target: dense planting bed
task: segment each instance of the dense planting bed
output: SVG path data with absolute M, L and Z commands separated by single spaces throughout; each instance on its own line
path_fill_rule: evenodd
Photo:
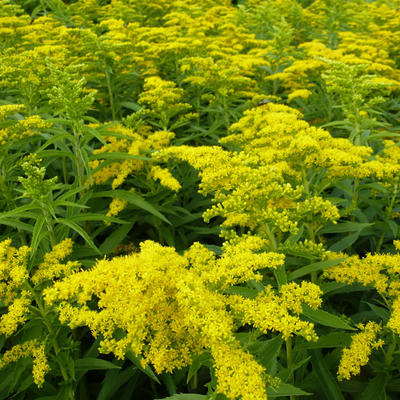
M 264 400 L 268 398 L 345 400 L 397 399 L 400 388 L 400 195 L 400 0 L 252 0 L 232 2 L 224 0 L 76 0 L 0 0 L 0 399 L 72 400 L 77 399 Z

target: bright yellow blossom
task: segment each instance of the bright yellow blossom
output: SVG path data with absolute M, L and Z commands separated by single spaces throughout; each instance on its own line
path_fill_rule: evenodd
M 338 371 L 338 378 L 341 380 L 346 379 L 350 379 L 351 375 L 358 375 L 360 372 L 360 368 L 368 363 L 370 355 L 373 349 L 377 349 L 383 345 L 383 340 L 377 339 L 377 335 L 381 329 L 379 325 L 373 322 L 368 322 L 366 325 L 359 324 L 360 333 L 353 335 L 351 346 L 343 350 Z

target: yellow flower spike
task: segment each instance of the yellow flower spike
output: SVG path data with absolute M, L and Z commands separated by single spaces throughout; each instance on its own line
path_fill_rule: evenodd
M 312 93 L 310 90 L 304 89 L 300 89 L 293 92 L 288 95 L 288 102 L 290 102 L 294 99 L 299 98 L 306 99 L 312 95 Z
M 26 137 L 32 136 L 42 130 L 51 127 L 53 124 L 44 120 L 39 116 L 33 115 L 17 121 L 3 129 L 0 129 L 0 145 L 10 145 L 23 139 Z M 0 122 L 2 117 L 5 118 L 9 115 L 19 111 L 23 111 L 24 107 L 16 106 L 3 106 L 3 116 L 1 115 L 2 111 L 0 109 Z
M 400 296 L 398 295 L 396 296 L 392 304 L 392 311 L 391 316 L 387 324 L 387 327 L 397 334 L 400 334 Z M 397 289 L 397 293 L 400 293 L 400 284 Z
M 373 349 L 377 349 L 383 345 L 383 341 L 376 338 L 381 329 L 379 325 L 374 322 L 368 322 L 366 325 L 359 324 L 358 328 L 362 331 L 352 336 L 352 342 L 349 348 L 345 348 L 343 351 L 339 366 L 337 375 L 339 380 L 350 379 L 352 375 L 358 375 L 362 366 L 366 365 L 368 362 Z
M 116 216 L 128 205 L 128 201 L 117 198 L 114 198 L 111 202 L 109 206 L 109 209 L 106 215 L 106 216 L 111 217 Z M 109 225 L 110 223 L 106 221 L 106 224 Z
M 32 300 L 31 296 L 27 293 L 19 297 L 15 298 L 12 302 L 8 307 L 8 312 L 0 317 L 0 333 L 8 337 L 17 331 L 18 327 L 27 321 L 28 317 L 29 310 L 28 306 L 31 304 Z
M 24 110 L 25 109 L 25 105 L 17 104 L 12 104 L 8 105 L 0 105 L 0 122 L 3 122 L 7 117 L 16 113 Z
M 289 283 L 284 285 L 280 288 L 281 300 L 284 305 L 290 310 L 297 314 L 302 314 L 302 303 L 308 304 L 311 308 L 316 309 L 320 307 L 322 303 L 322 299 L 321 297 L 323 293 L 319 286 L 310 282 L 302 281 L 300 285 L 294 282 Z
M 54 246 L 52 250 L 44 255 L 44 261 L 39 265 L 37 269 L 33 274 L 31 278 L 32 282 L 36 284 L 46 280 L 52 280 L 63 276 L 67 276 L 79 267 L 79 263 L 70 261 L 64 264 L 60 262 L 71 254 L 73 244 L 72 239 L 68 238 Z
M 257 278 L 257 269 L 274 268 L 283 264 L 283 255 L 265 252 L 266 239 L 249 236 L 224 244 L 222 256 L 218 257 L 199 243 L 194 244 L 182 257 L 174 249 L 149 241 L 141 243 L 141 252 L 98 262 L 91 270 L 76 272 L 44 290 L 44 297 L 47 304 L 59 303 L 59 320 L 71 327 L 88 326 L 94 337 L 102 336 L 100 351 L 106 353 L 113 352 L 117 358 L 124 358 L 126 351 L 132 350 L 137 356 L 141 356 L 143 365 L 151 364 L 157 373 L 166 372 L 189 365 L 192 361 L 192 356 L 209 349 L 214 356 L 217 377 L 222 377 L 218 391 L 233 399 L 245 393 L 255 393 L 260 396 L 265 394 L 263 370 L 250 355 L 241 350 L 233 336 L 236 323 L 250 323 L 262 330 L 268 329 L 282 331 L 284 335 L 300 334 L 310 339 L 316 337 L 310 324 L 289 313 L 291 305 L 285 306 L 280 299 L 280 295 L 269 292 L 267 305 L 259 298 L 254 306 L 262 308 L 264 312 L 251 314 L 250 320 L 239 320 L 236 314 L 249 307 L 248 299 L 224 293 L 230 285 Z M 299 290 L 299 295 L 312 306 L 317 306 L 318 301 L 310 285 Z M 93 298 L 97 298 L 98 310 L 89 309 Z M 230 365 L 227 357 L 234 357 L 235 367 Z M 121 333 L 117 340 L 115 332 Z
M 168 169 L 162 168 L 158 166 L 153 166 L 150 170 L 148 177 L 151 178 L 155 180 L 159 180 L 162 186 L 166 187 L 173 191 L 178 191 L 182 188 L 181 187 L 180 183 L 175 179 L 169 171 Z
M 37 342 L 37 340 L 31 340 L 14 346 L 9 350 L 4 353 L 0 359 L 0 369 L 4 368 L 11 363 L 16 362 L 20 359 L 31 356 L 33 359 L 33 367 L 32 372 L 33 378 L 35 383 L 39 388 L 43 386 L 46 373 L 50 371 L 50 367 L 47 361 L 45 350 L 45 346 Z
M 257 363 L 252 356 L 241 349 L 236 343 L 230 344 L 219 343 L 212 346 L 211 352 L 214 359 L 215 372 L 217 379 L 217 392 L 224 394 L 231 400 L 241 399 L 242 400 L 267 400 L 265 385 L 264 368 Z
M 282 296 L 275 294 L 271 287 L 267 287 L 265 291 L 260 293 L 255 299 L 245 299 L 240 296 L 234 295 L 230 297 L 229 301 L 233 311 L 242 323 L 252 325 L 264 333 L 269 331 L 280 332 L 285 340 L 293 335 L 300 335 L 309 341 L 316 341 L 318 338 L 314 330 L 314 324 L 300 319 L 298 315 L 292 315 L 290 311 L 301 312 L 301 302 L 309 304 L 312 308 L 318 308 L 321 303 L 320 295 L 321 291 L 318 286 L 313 284 L 297 289 L 294 293 L 300 294 L 300 299 L 299 304 L 296 304 L 294 296 L 290 293 L 291 289 L 299 287 L 294 283 L 288 286 L 288 288 L 282 287 Z
M 389 162 L 380 159 L 372 160 L 372 148 L 365 146 L 354 146 L 349 139 L 335 138 L 327 131 L 309 125 L 297 110 L 281 104 L 266 103 L 245 112 L 242 118 L 230 127 L 228 135 L 220 140 L 221 144 L 242 150 L 229 151 L 216 146 L 191 147 L 187 146 L 171 147 L 161 151 L 157 156 L 162 160 L 174 158 L 187 162 L 198 170 L 201 178 L 200 191 L 204 195 L 213 193 L 215 204 L 202 215 L 206 223 L 213 217 L 220 216 L 224 217 L 222 236 L 227 238 L 235 232 L 236 227 L 248 228 L 250 232 L 270 240 L 273 234 L 290 232 L 295 234 L 303 223 L 309 223 L 316 230 L 328 221 L 335 223 L 340 217 L 338 207 L 319 195 L 312 195 L 307 176 L 318 174 L 323 174 L 332 185 L 345 177 L 360 178 L 374 177 L 379 174 L 383 167 L 389 172 Z M 389 145 L 384 156 L 389 157 Z
M 143 90 L 139 96 L 138 102 L 145 107 L 143 112 L 160 120 L 164 128 L 167 129 L 172 118 L 191 109 L 191 105 L 184 102 L 185 92 L 182 88 L 177 88 L 175 83 L 171 81 L 166 81 L 157 76 L 153 76 L 145 79 Z
M 389 279 L 393 279 L 400 270 L 400 255 L 380 254 L 373 255 L 369 254 L 364 258 L 360 258 L 357 256 L 351 256 L 337 266 L 328 269 L 324 271 L 323 276 L 327 278 L 336 280 L 338 282 L 342 282 L 349 283 L 358 282 L 366 286 L 373 286 L 379 293 L 383 294 L 388 290 Z

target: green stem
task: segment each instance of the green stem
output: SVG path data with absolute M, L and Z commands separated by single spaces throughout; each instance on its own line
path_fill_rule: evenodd
M 195 372 L 192 379 L 192 386 L 191 384 L 193 390 L 197 389 L 198 383 L 198 374 L 199 373 Z
M 398 183 L 396 183 L 394 187 L 394 192 L 389 205 L 386 210 L 385 215 L 386 219 L 389 219 L 392 213 L 395 202 L 398 192 Z M 380 236 L 377 246 L 376 251 L 376 253 L 379 253 L 381 249 L 384 239 L 385 235 L 385 231 L 383 231 Z
M 50 241 L 53 248 L 57 243 L 56 237 L 54 232 L 53 225 L 51 218 L 47 210 L 46 205 L 42 204 L 41 203 L 41 207 L 42 213 L 45 219 L 46 225 L 50 235 Z
M 11 193 L 6 183 L 6 179 L 2 175 L 0 178 L 0 189 L 3 193 L 5 198 L 6 198 L 7 203 L 9 203 L 12 205 L 12 209 L 16 207 L 15 202 Z M 20 238 L 21 242 L 22 245 L 26 245 L 27 243 L 25 235 L 21 229 L 17 227 L 18 234 Z
M 171 396 L 175 395 L 177 392 L 176 384 L 175 383 L 171 374 L 167 374 L 162 376 L 162 379 L 166 386 L 169 394 Z
M 45 2 L 46 1 L 42 0 L 40 1 L 42 10 L 43 10 L 43 13 L 46 17 L 47 15 L 47 11 L 46 7 Z
M 83 172 L 82 159 L 80 145 L 80 135 L 79 130 L 74 122 L 73 128 L 75 153 L 76 161 L 77 174 L 78 182 L 79 186 L 83 186 Z
M 40 314 L 52 341 L 52 345 L 56 356 L 60 353 L 60 347 L 57 341 L 57 337 L 53 329 L 51 322 L 48 320 L 46 310 L 42 300 L 37 294 L 32 286 L 26 281 L 25 284 L 29 290 L 32 294 L 35 301 Z M 65 382 L 69 382 L 68 374 L 66 370 L 60 361 L 56 357 L 60 370 L 62 376 Z M 73 393 L 70 399 L 74 399 Z
M 108 67 L 106 63 L 104 63 L 104 71 L 106 79 L 108 92 L 110 105 L 113 122 L 114 121 L 116 120 L 116 115 L 113 97 L 112 87 L 111 84 L 111 80 L 110 75 L 108 71 Z
M 302 181 L 304 189 L 304 192 L 306 196 L 306 198 L 309 198 L 310 196 L 310 192 L 309 183 L 307 178 L 307 174 L 304 168 L 302 170 Z
M 150 380 L 150 384 L 153 396 L 155 396 L 152 398 L 157 398 L 158 394 L 158 392 L 155 384 L 153 380 L 151 378 Z
M 292 370 L 291 369 L 293 366 L 293 360 L 292 339 L 293 338 L 289 337 L 285 340 L 286 344 L 287 366 L 288 370 Z M 288 377 L 288 380 L 292 383 L 294 383 L 294 375 L 292 371 L 291 371 Z M 295 398 L 295 396 L 290 396 L 290 400 L 294 400 Z
M 68 184 L 68 180 L 67 167 L 66 159 L 64 156 L 62 159 L 62 167 L 64 183 L 65 184 L 67 185 Z
M 310 199 L 310 185 L 307 176 L 306 170 L 303 167 L 302 172 L 302 181 L 304 189 L 304 192 L 306 199 Z M 306 223 L 306 227 L 308 234 L 309 240 L 314 243 L 315 241 L 315 233 L 313 225 L 313 220 L 311 215 L 310 217 L 310 221 Z M 317 273 L 318 272 L 315 271 L 311 272 L 311 282 L 316 284 L 317 280 Z
M 393 340 L 390 344 L 388 348 L 388 350 L 385 356 L 385 364 L 388 366 L 390 366 L 393 360 L 393 355 L 396 348 L 396 342 Z
M 230 125 L 230 120 L 228 110 L 228 108 L 226 96 L 224 96 L 223 99 L 223 113 L 226 125 L 226 129 L 228 130 Z
M 266 231 L 268 238 L 270 242 L 270 246 L 272 251 L 276 251 L 277 249 L 277 243 L 274 235 L 270 229 L 267 223 L 266 226 Z
M 354 181 L 353 195 L 352 202 L 350 208 L 350 212 L 352 212 L 357 208 L 359 196 L 359 178 L 355 178 Z M 355 220 L 355 216 L 354 215 L 351 218 L 353 222 Z

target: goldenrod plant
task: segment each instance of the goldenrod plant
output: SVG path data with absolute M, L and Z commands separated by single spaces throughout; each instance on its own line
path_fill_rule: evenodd
M 400 1 L 396 0 L 157 0 L 0 0 L 0 400 L 110 400 L 115 399 L 166 400 L 242 400 L 291 399 L 341 400 L 398 399 L 400 377 L 400 181 Z

